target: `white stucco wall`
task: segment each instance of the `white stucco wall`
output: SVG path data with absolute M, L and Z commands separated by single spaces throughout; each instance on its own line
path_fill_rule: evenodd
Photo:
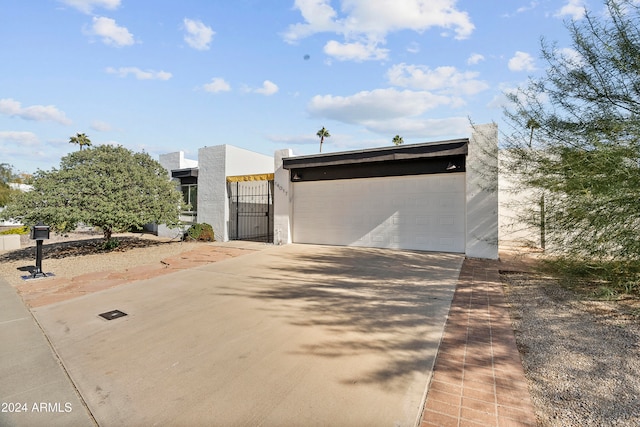
M 224 145 L 226 153 L 225 160 L 226 176 L 249 175 L 253 174 L 274 173 L 274 161 L 273 157 L 230 145 Z
M 283 169 L 283 158 L 291 157 L 293 153 L 291 149 L 275 150 L 274 157 L 274 244 L 287 244 L 292 243 L 292 225 L 293 211 L 292 213 L 293 187 L 291 184 L 289 170 Z
M 267 173 L 273 173 L 274 165 L 272 157 L 226 144 L 216 146 L 200 148 L 198 154 L 198 222 L 211 224 L 217 241 L 229 241 L 228 227 L 229 213 L 228 193 L 226 177 L 231 176 Z
M 498 209 L 499 205 L 498 158 L 498 130 L 495 124 L 474 125 L 469 143 L 469 150 L 466 162 L 466 251 L 467 257 L 498 259 L 498 236 L 499 232 Z
M 224 145 L 205 147 L 199 149 L 198 154 L 199 165 L 198 168 L 198 223 L 209 223 L 214 231 L 215 239 L 219 241 L 228 241 L 228 236 L 226 226 L 226 219 L 228 215 L 228 209 L 226 197 L 226 183 L 225 166 L 226 150 Z
M 198 167 L 198 160 L 185 159 L 183 151 L 178 151 L 159 155 L 159 162 L 168 172 L 171 177 L 171 171 L 177 169 L 193 168 Z
M 541 247 L 541 226 L 532 226 L 532 222 L 540 223 L 540 204 L 541 194 L 530 189 L 524 189 L 516 185 L 509 177 L 508 172 L 503 170 L 503 163 L 501 159 L 501 171 L 499 177 L 499 243 L 501 247 Z

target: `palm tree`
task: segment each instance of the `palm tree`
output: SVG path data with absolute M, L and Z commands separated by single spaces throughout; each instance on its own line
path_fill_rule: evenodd
M 393 139 L 392 141 L 394 145 L 398 146 L 404 143 L 402 136 L 396 135 Z
M 74 136 L 70 137 L 69 143 L 76 144 L 80 145 L 80 150 L 82 150 L 84 146 L 90 146 L 92 145 L 90 140 L 85 133 L 78 133 Z
M 322 150 L 322 145 L 324 141 L 324 138 L 328 138 L 331 136 L 328 130 L 323 126 L 322 129 L 319 130 L 316 135 L 320 138 L 320 153 Z
M 533 147 L 532 146 L 532 141 L 533 137 L 534 129 L 540 128 L 540 125 L 535 119 L 531 118 L 527 121 L 526 127 L 531 129 L 529 144 L 529 148 Z

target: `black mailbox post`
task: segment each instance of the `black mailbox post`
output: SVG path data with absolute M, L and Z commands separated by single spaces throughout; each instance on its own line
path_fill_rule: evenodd
M 48 240 L 50 235 L 50 226 L 46 225 L 39 221 L 38 224 L 34 225 L 31 230 L 31 239 L 36 240 L 36 265 L 35 269 L 32 274 L 32 278 L 46 277 L 46 274 L 42 270 L 42 250 L 43 240 Z

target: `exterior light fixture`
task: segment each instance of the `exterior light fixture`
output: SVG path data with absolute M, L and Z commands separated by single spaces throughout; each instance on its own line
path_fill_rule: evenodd
M 454 162 L 449 162 L 448 166 L 446 168 L 447 171 L 450 171 L 458 169 L 458 166 L 453 163 Z

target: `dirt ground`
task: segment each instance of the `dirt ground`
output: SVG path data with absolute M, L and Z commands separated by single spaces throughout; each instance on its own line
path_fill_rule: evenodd
M 163 259 L 193 249 L 202 243 L 178 241 L 158 238 L 154 235 L 127 233 L 114 235 L 120 240 L 120 246 L 112 251 L 101 250 L 102 236 L 94 232 L 68 234 L 67 236 L 51 235 L 51 239 L 43 241 L 43 250 L 42 271 L 54 273 L 56 277 L 73 277 L 92 272 L 116 270 L 124 270 L 142 265 L 159 263 Z M 22 276 L 27 275 L 36 267 L 35 241 L 30 240 L 28 236 L 22 235 L 21 240 L 22 249 L 8 252 L 0 252 L 0 274 L 11 284 L 16 287 L 23 284 Z
M 21 236 L 22 249 L 0 253 L 0 275 L 16 289 L 28 306 L 36 307 L 73 298 L 133 281 L 146 279 L 173 272 L 179 269 L 189 268 L 249 253 L 252 250 L 211 244 L 207 242 L 183 241 L 160 238 L 150 234 L 127 233 L 114 235 L 120 242 L 118 247 L 109 251 L 100 248 L 103 242 L 102 235 L 90 231 L 69 234 L 64 236 L 52 235 L 50 239 L 43 242 L 42 271 L 47 274 L 52 273 L 47 278 L 31 280 L 30 277 L 36 266 L 36 243 L 27 236 Z

